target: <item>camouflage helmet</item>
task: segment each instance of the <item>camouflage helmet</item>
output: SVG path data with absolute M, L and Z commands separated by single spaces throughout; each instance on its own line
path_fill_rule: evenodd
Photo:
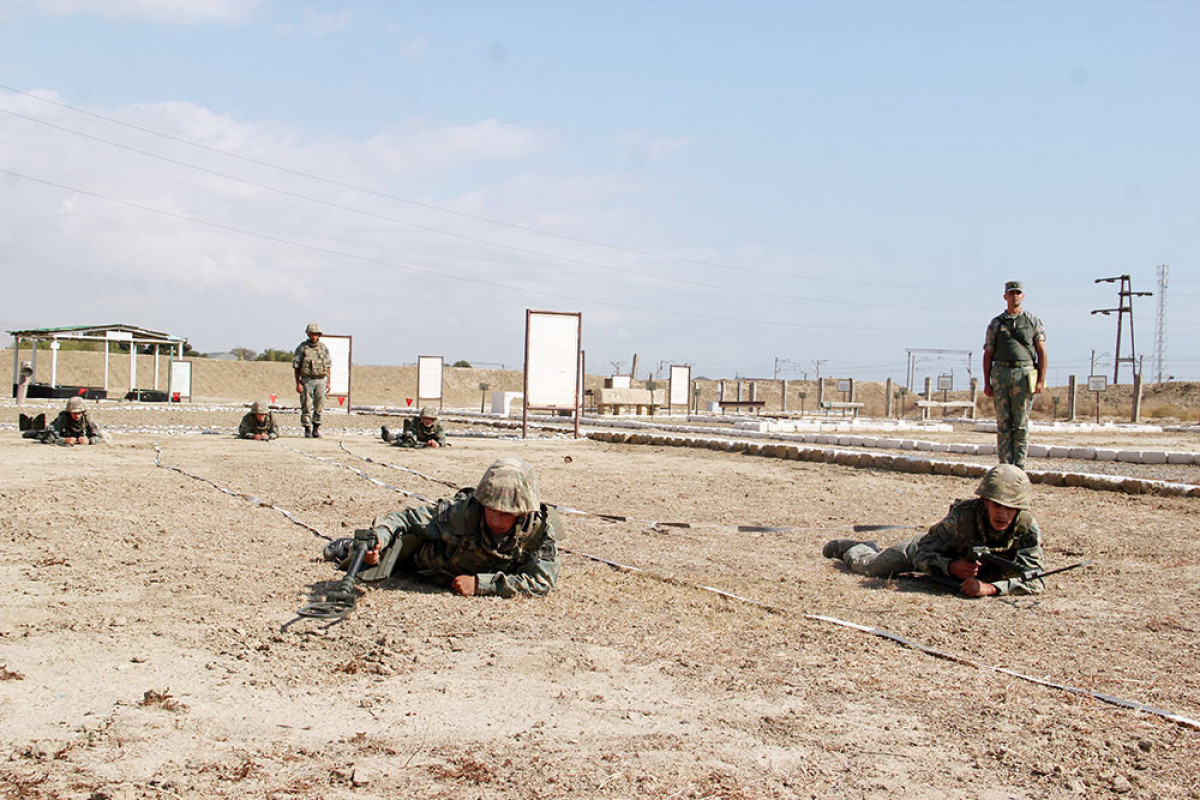
M 510 514 L 522 515 L 536 511 L 540 505 L 540 494 L 537 478 L 531 465 L 523 460 L 513 457 L 504 457 L 495 461 L 484 474 L 474 493 L 475 499 L 484 507 Z
M 975 491 L 976 495 L 1007 507 L 1025 510 L 1031 509 L 1031 482 L 1023 470 L 1011 464 L 1000 464 L 988 470 Z
M 425 406 L 420 409 L 419 417 L 423 419 L 431 419 L 435 420 L 438 419 L 439 413 L 437 408 L 433 406 Z
M 85 411 L 85 405 L 82 398 L 79 396 L 74 396 L 69 398 L 66 405 L 66 411 L 70 413 L 83 412 Z
M 269 402 L 262 400 L 257 400 L 252 404 L 251 411 L 255 414 L 266 414 L 270 413 L 270 407 Z
M 323 335 L 320 325 L 316 322 L 310 322 L 306 327 L 306 334 L 312 334 Z

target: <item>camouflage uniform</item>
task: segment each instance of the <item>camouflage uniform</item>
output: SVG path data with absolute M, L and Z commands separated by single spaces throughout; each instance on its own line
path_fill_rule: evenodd
M 279 432 L 277 424 L 272 413 L 268 411 L 265 415 L 265 419 L 262 423 L 258 423 L 257 414 L 252 410 L 244 415 L 239 425 L 239 438 L 246 439 L 253 439 L 256 434 L 265 434 L 269 440 L 277 439 Z
M 379 565 L 360 571 L 358 578 L 369 581 L 387 578 L 397 571 L 412 571 L 428 582 L 446 586 L 458 575 L 471 574 L 478 579 L 477 595 L 511 597 L 515 595 L 545 595 L 556 585 L 561 567 L 556 541 L 563 527 L 557 512 L 544 504 L 536 511 L 525 516 L 511 533 L 497 536 L 491 532 L 484 520 L 484 508 L 474 497 L 474 488 L 463 488 L 453 498 L 440 500 L 435 504 L 410 508 L 379 515 L 372 524 L 381 548 Z
M 294 353 L 293 367 L 297 372 L 303 387 L 301 394 L 301 424 L 305 429 L 321 425 L 326 391 L 326 383 L 331 369 L 331 356 L 328 347 L 322 342 L 312 343 L 308 338 L 297 346 Z
M 991 358 L 990 378 L 996 417 L 997 433 L 997 455 L 1000 463 L 1012 464 L 1024 469 L 1028 445 L 1029 415 L 1034 393 L 1029 383 L 1031 374 L 1036 375 L 1037 363 L 1036 343 L 1046 341 L 1043 323 L 1035 316 L 1023 311 L 1017 316 L 1004 312 L 990 322 L 985 335 L 984 358 Z
M 101 438 L 98 426 L 89 419 L 85 410 L 78 421 L 73 419 L 69 411 L 65 410 L 60 412 L 51 424 L 44 430 L 35 430 L 27 431 L 23 434 L 24 438 L 37 439 L 44 443 L 55 444 L 66 438 L 73 438 L 86 437 L 90 444 L 96 444 Z
M 997 531 L 991 528 L 983 497 L 954 501 L 946 517 L 923 534 L 880 551 L 870 543 L 860 543 L 847 549 L 841 559 L 856 573 L 873 577 L 886 577 L 897 573 L 918 572 L 951 577 L 948 568 L 950 562 L 959 559 L 973 559 L 973 548 L 985 548 L 991 553 L 1014 563 L 1024 570 L 1040 571 L 1044 568 L 1040 528 L 1029 510 L 1020 510 L 1007 530 Z M 1030 594 L 1039 592 L 1045 587 L 1041 578 L 1026 582 L 1019 578 L 989 580 L 987 563 L 980 568 L 979 580 L 992 583 L 1000 594 Z
M 441 447 L 446 445 L 446 437 L 441 422 L 436 422 L 432 428 L 428 429 L 422 424 L 419 417 L 410 417 L 405 419 L 403 431 L 391 440 L 393 444 L 400 447 L 412 448 L 425 447 L 429 441 L 436 441 Z

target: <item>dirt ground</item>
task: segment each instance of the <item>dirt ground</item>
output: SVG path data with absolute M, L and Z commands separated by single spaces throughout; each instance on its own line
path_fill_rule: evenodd
M 441 451 L 403 451 L 377 439 L 379 417 L 339 417 L 322 441 L 288 437 L 275 444 L 243 442 L 178 423 L 186 411 L 113 411 L 107 418 L 136 433 L 117 432 L 105 447 L 42 446 L 0 430 L 0 743 L 0 798 L 553 798 L 913 798 L 1200 797 L 1200 729 L 908 648 L 878 636 L 809 617 L 820 615 L 883 630 L 963 658 L 1200 719 L 1198 656 L 1200 562 L 1194 544 L 1200 511 L 1197 501 L 1037 486 L 1034 499 L 1051 567 L 1092 558 L 1096 565 L 1055 576 L 1040 597 L 966 600 L 912 580 L 865 580 L 820 557 L 821 544 L 856 524 L 929 525 L 975 482 L 672 447 L 621 446 L 545 434 L 524 441 L 482 426 Z M 405 578 L 366 590 L 355 611 L 339 624 L 296 619 L 296 610 L 330 589 L 338 574 L 318 557 L 324 539 L 258 501 L 275 504 L 325 536 L 338 536 L 409 500 L 395 488 L 433 499 L 450 492 L 441 482 L 473 485 L 489 462 L 506 453 L 527 458 L 539 471 L 546 500 L 576 509 L 628 517 L 628 523 L 567 515 L 563 574 L 558 589 L 544 599 L 459 598 Z M 888 543 L 916 532 L 895 529 L 872 535 Z M 620 572 L 585 553 L 644 570 Z M 771 532 L 738 532 L 737 525 L 785 527 Z

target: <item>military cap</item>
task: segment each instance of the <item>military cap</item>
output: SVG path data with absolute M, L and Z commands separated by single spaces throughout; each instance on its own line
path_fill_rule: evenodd
M 306 334 L 312 334 L 323 335 L 320 325 L 316 322 L 310 322 L 306 327 Z
M 1025 510 L 1031 509 L 1032 488 L 1030 480 L 1023 470 L 1011 464 L 1000 464 L 988 470 L 975 491 L 976 495 L 1007 507 Z
M 72 396 L 67 402 L 66 409 L 69 413 L 80 412 L 85 412 L 85 405 L 82 398 L 78 396 Z
M 424 419 L 438 419 L 439 415 L 437 407 L 431 406 L 423 406 L 420 411 L 419 416 Z
M 1005 285 L 1005 294 L 1013 291 L 1022 292 L 1023 294 L 1023 283 L 1019 281 L 1008 281 Z
M 521 459 L 513 457 L 504 457 L 495 461 L 486 471 L 476 489 L 474 495 L 475 499 L 486 508 L 510 514 L 522 515 L 536 511 L 540 505 L 538 481 L 531 465 Z
M 255 414 L 268 414 L 270 411 L 270 407 L 268 401 L 258 400 L 253 403 L 251 410 Z

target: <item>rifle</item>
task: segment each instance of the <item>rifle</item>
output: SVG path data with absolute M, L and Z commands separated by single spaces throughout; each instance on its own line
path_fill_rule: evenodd
M 1023 581 L 1027 582 L 1043 578 L 1055 574 L 1092 565 L 1090 560 L 1048 570 L 1026 570 L 1013 562 L 998 556 L 993 555 L 984 548 L 975 548 L 972 559 L 1001 569 L 1001 579 L 1007 579 L 1019 577 Z M 961 590 L 962 581 L 952 577 L 928 573 L 919 576 L 930 582 L 957 591 Z
M 999 570 L 1001 575 L 1000 579 L 1018 578 L 1026 582 L 1042 578 L 1054 574 L 1090 565 L 1094 562 L 1090 560 L 1048 570 L 1037 570 L 1025 569 L 1012 561 L 996 555 L 982 548 L 976 548 L 974 554 L 974 560 Z

